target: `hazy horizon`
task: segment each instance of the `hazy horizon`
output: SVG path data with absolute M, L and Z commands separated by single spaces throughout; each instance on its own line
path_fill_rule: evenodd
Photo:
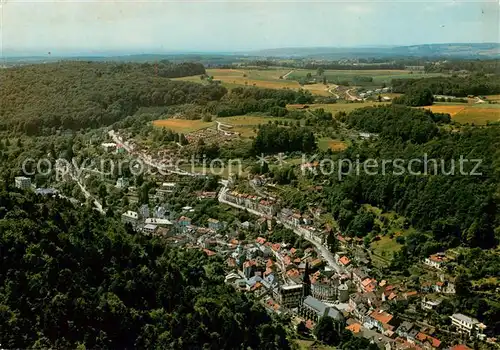
M 293 48 L 339 48 L 403 46 L 451 43 L 500 43 L 499 1 L 467 1 L 411 2 L 402 0 L 384 1 L 342 2 L 338 1 L 310 2 L 257 1 L 245 2 L 232 0 L 222 1 L 141 1 L 100 2 L 90 1 L 46 1 L 4 0 L 1 4 L 0 37 L 1 53 L 5 56 L 45 56 L 50 52 L 52 56 L 98 55 L 210 53 L 242 53 L 259 50 Z

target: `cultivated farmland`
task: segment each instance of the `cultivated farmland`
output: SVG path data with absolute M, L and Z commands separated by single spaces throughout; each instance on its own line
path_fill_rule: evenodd
M 383 102 L 376 102 L 378 103 L 370 102 L 361 102 L 357 103 L 345 103 L 323 104 L 310 104 L 308 108 L 309 110 L 313 111 L 322 107 L 325 111 L 330 112 L 334 115 L 338 112 L 342 111 L 347 113 L 358 108 L 388 104 L 389 103 Z M 304 105 L 289 104 L 291 105 L 287 105 L 287 109 L 291 110 L 302 109 Z
M 269 88 L 278 89 L 287 88 L 296 90 L 302 88 L 311 91 L 313 94 L 325 96 L 333 96 L 328 91 L 328 87 L 322 84 L 312 84 L 301 87 L 297 81 L 283 78 L 293 70 L 277 68 L 275 69 L 207 69 L 207 75 L 212 76 L 216 80 L 221 81 L 222 85 L 230 89 L 240 86 L 254 86 L 264 88 Z M 199 77 L 201 76 L 189 76 L 191 77 L 176 78 L 175 80 L 192 81 L 190 82 L 207 83 Z
M 500 105 L 496 104 L 458 104 L 454 105 L 435 105 L 423 107 L 437 113 L 448 113 L 452 118 L 452 120 L 463 124 L 471 123 L 482 125 L 487 124 L 487 122 L 496 122 L 500 121 Z
M 427 78 L 437 76 L 441 76 L 444 74 L 438 73 L 410 72 L 406 70 L 325 70 L 323 74 L 329 82 L 348 81 L 350 86 L 379 87 L 383 84 L 390 85 L 392 79 L 424 78 L 423 77 Z M 317 71 L 313 70 L 296 70 L 288 76 L 287 79 L 294 80 L 299 80 L 305 78 L 309 72 L 313 77 L 316 75 Z M 366 78 L 368 77 L 374 78 L 372 82 L 363 81 L 356 78 Z

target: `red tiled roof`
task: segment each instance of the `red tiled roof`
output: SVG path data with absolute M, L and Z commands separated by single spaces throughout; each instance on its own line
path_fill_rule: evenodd
M 370 317 L 382 323 L 382 324 L 386 324 L 390 322 L 393 317 L 392 315 L 386 312 L 378 310 L 374 310 L 370 315 Z
M 416 335 L 416 339 L 422 342 L 429 342 L 433 347 L 437 348 L 441 345 L 441 341 L 435 338 L 420 332 Z
M 453 347 L 449 349 L 452 350 L 473 350 L 467 346 L 463 344 L 458 344 L 460 345 L 453 346 Z
M 354 323 L 346 327 L 346 329 L 351 331 L 353 333 L 359 333 L 361 330 L 361 325 L 358 323 Z
M 364 287 L 370 284 L 371 283 L 371 279 L 369 278 L 365 278 L 367 279 L 364 279 L 361 283 L 363 287 Z
M 416 296 L 418 293 L 417 291 L 410 291 L 406 293 L 406 297 Z
M 212 251 L 207 249 L 203 249 L 203 250 L 208 256 L 212 256 L 217 254 L 216 253 Z
M 266 241 L 266 239 L 262 237 L 258 237 L 256 240 L 257 243 L 264 244 Z
M 346 266 L 350 263 L 350 259 L 346 256 L 342 256 L 339 260 L 339 261 L 342 265 Z

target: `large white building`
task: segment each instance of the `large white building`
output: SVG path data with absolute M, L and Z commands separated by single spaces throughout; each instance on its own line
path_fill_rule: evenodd
M 464 333 L 470 336 L 475 336 L 479 338 L 484 337 L 483 333 L 486 326 L 478 321 L 478 320 L 465 315 L 463 314 L 457 313 L 450 316 L 452 323 L 460 333 Z
M 128 211 L 124 213 L 123 213 L 121 217 L 121 221 L 124 223 L 129 223 L 135 226 L 137 225 L 139 220 L 139 216 L 137 212 L 133 211 Z
M 143 228 L 143 233 L 145 233 L 147 235 L 151 235 L 155 233 L 158 227 L 156 226 L 158 225 L 150 224 L 146 224 Z
M 23 176 L 18 176 L 20 177 L 15 177 L 15 187 L 21 189 L 27 189 L 31 187 L 31 179 Z

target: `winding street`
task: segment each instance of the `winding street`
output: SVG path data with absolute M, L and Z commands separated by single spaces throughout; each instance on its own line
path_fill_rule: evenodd
M 297 228 L 285 222 L 281 222 L 277 217 L 274 217 L 278 223 L 282 223 L 283 225 L 313 244 L 317 250 L 330 267 L 339 273 L 342 273 L 342 269 L 335 260 L 333 254 L 323 245 L 307 237 Z M 218 195 L 218 199 L 219 203 L 227 204 L 228 205 L 241 210 L 245 210 L 254 215 L 262 217 L 267 215 L 257 211 L 231 202 L 226 200 L 225 196 L 228 190 L 229 180 L 221 180 L 220 182 L 223 186 Z M 171 173 L 188 176 L 199 176 L 203 174 L 192 173 L 178 169 L 174 170 L 166 169 L 165 165 L 153 162 L 153 161 L 143 156 L 138 155 L 140 159 L 149 165 Z M 117 136 L 115 132 L 111 130 L 108 135 L 117 143 L 122 144 L 125 149 L 129 152 L 133 151 L 130 147 L 124 144 L 122 139 Z M 77 181 L 84 192 L 90 195 L 78 181 Z M 102 207 L 99 202 L 100 211 Z

